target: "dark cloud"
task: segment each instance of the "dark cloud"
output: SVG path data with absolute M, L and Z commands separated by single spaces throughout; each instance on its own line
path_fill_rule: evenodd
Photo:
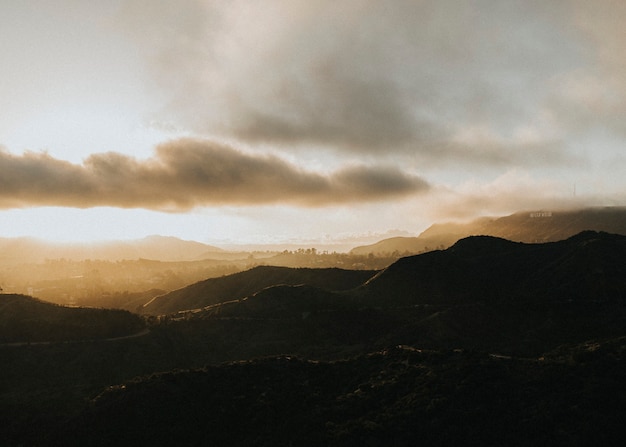
M 286 203 L 304 206 L 318 206 L 341 203 L 370 201 L 422 192 L 430 187 L 420 178 L 391 167 L 352 166 L 327 175 L 301 169 L 273 155 L 253 155 L 238 151 L 230 147 L 203 140 L 183 139 L 157 146 L 155 157 L 147 160 L 140 160 L 117 153 L 106 153 L 90 155 L 81 166 L 53 158 L 46 154 L 27 153 L 19 157 L 0 150 L 0 207 L 5 208 L 49 205 L 79 207 L 109 206 L 129 208 L 144 208 L 175 211 L 188 209 L 196 206 L 228 204 L 238 205 L 275 204 Z
M 566 2 L 519 2 L 395 1 L 355 0 L 310 2 L 302 0 L 275 0 L 258 4 L 235 0 L 227 3 L 184 1 L 180 9 L 194 12 L 192 21 L 180 12 L 163 26 L 157 16 L 152 20 L 151 38 L 147 45 L 154 57 L 157 79 L 171 95 L 162 115 L 163 119 L 203 134 L 217 134 L 254 143 L 267 142 L 287 150 L 304 146 L 321 146 L 347 154 L 366 153 L 371 156 L 386 156 L 391 153 L 444 164 L 471 161 L 488 164 L 515 166 L 532 165 L 537 158 L 527 156 L 527 143 L 518 139 L 519 126 L 540 127 L 538 113 L 552 94 L 554 78 L 577 69 L 585 61 L 584 44 L 573 38 L 575 18 Z M 562 162 L 561 148 L 554 135 L 539 128 L 533 145 L 546 155 L 546 161 Z M 496 134 L 493 141 L 486 141 L 487 149 L 460 141 L 457 135 L 474 126 L 485 126 Z
M 46 154 L 27 153 L 20 157 L 7 153 L 0 148 L 0 207 L 5 208 L 17 207 L 31 204 L 35 205 L 48 204 L 65 205 L 76 204 L 80 205 L 83 196 L 92 194 L 93 184 L 86 174 L 85 170 L 80 167 L 64 161 L 55 159 Z

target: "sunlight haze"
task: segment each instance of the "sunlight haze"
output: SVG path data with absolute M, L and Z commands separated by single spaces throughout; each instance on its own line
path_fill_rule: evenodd
M 434 222 L 509 214 L 523 210 L 548 210 L 590 206 L 623 206 L 626 198 L 626 86 L 626 4 L 607 0 L 535 2 L 489 1 L 300 1 L 118 0 L 109 2 L 62 0 L 4 0 L 0 2 L 0 105 L 0 237 L 26 236 L 61 241 L 129 239 L 158 234 L 219 245 L 281 243 L 324 244 L 373 241 L 388 234 L 418 234 Z

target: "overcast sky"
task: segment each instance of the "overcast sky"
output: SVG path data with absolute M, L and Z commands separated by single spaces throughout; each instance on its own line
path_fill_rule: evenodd
M 0 237 L 25 235 L 64 240 L 134 238 L 156 233 L 211 243 L 300 241 L 369 240 L 396 234 L 418 234 L 433 222 L 542 209 L 626 204 L 626 3 L 615 0 L 521 1 L 229 0 L 0 0 Z

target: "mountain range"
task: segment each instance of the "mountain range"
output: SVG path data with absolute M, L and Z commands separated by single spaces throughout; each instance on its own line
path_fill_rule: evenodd
M 37 263 L 48 259 L 66 259 L 77 260 L 92 259 L 113 261 L 127 259 L 152 259 L 166 261 L 188 261 L 211 258 L 219 259 L 227 254 L 223 249 L 194 241 L 187 241 L 172 237 L 152 235 L 142 239 L 125 241 L 115 241 L 92 243 L 53 243 L 31 238 L 0 238 L 0 261 L 4 264 Z
M 293 346 L 301 335 L 300 353 L 306 353 L 317 344 L 310 334 L 326 339 L 337 348 L 354 348 L 348 340 L 374 347 L 384 347 L 385 343 L 418 344 L 432 348 L 476 348 L 518 355 L 535 355 L 566 342 L 583 342 L 587 337 L 620 335 L 626 316 L 626 236 L 587 231 L 565 240 L 551 243 L 527 244 L 489 236 L 473 236 L 460 240 L 450 248 L 402 258 L 380 272 L 353 272 L 337 270 L 280 269 L 264 267 L 195 284 L 155 299 L 145 307 L 154 315 L 170 310 L 189 320 L 203 320 L 205 325 L 222 324 L 224 319 L 238 319 L 245 332 L 246 320 L 271 318 L 274 323 L 255 332 L 256 339 L 263 339 L 262 331 L 270 331 L 273 338 L 284 328 Z M 346 325 L 362 338 L 345 334 Z M 330 275 L 324 288 L 318 286 L 324 275 Z M 301 326 L 302 332 L 292 333 L 294 321 Z M 360 278 L 362 283 L 349 289 Z M 296 281 L 283 281 L 290 276 Z
M 626 434 L 622 419 L 626 409 L 626 236 L 598 231 L 583 231 L 560 241 L 531 243 L 484 235 L 461 238 L 449 247 L 402 258 L 380 271 L 260 267 L 187 286 L 147 303 L 144 319 L 150 330 L 129 338 L 0 347 L 4 368 L 0 368 L 0 445 L 414 445 L 417 440 L 425 445 L 620 445 Z M 21 319 L 36 329 L 42 316 Z
M 458 240 L 473 235 L 490 235 L 518 242 L 552 242 L 565 239 L 585 230 L 601 231 L 617 234 L 626 235 L 626 207 L 602 207 L 571 210 L 550 211 L 546 210 L 519 212 L 508 216 L 498 217 L 482 217 L 466 223 L 435 223 L 416 237 L 397 237 L 385 239 L 371 245 L 355 247 L 349 253 L 359 255 L 392 253 L 407 254 L 424 252 L 439 248 L 447 248 Z
M 565 239 L 584 230 L 602 231 L 617 234 L 626 234 L 626 207 L 604 207 L 562 211 L 535 211 L 521 212 L 502 217 L 482 217 L 467 223 L 446 222 L 433 224 L 417 237 L 396 237 L 380 240 L 374 244 L 354 247 L 348 252 L 352 255 L 406 255 L 449 247 L 459 239 L 473 235 L 489 235 L 519 242 L 547 242 Z M 47 259 L 92 260 L 110 261 L 144 259 L 167 261 L 195 261 L 205 259 L 229 260 L 246 258 L 245 246 L 238 246 L 235 252 L 199 242 L 183 240 L 174 237 L 153 235 L 142 239 L 87 243 L 54 243 L 26 237 L 12 238 L 0 238 L 0 265 L 11 265 L 42 262 Z M 271 246 L 258 245 L 255 249 L 263 251 L 274 251 Z M 301 246 L 293 245 L 292 249 Z

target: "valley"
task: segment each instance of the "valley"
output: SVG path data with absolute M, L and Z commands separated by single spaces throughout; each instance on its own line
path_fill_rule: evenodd
M 118 310 L 107 308 L 116 293 L 93 295 L 97 307 L 64 306 L 18 293 L 0 293 L 0 443 L 4 445 L 285 445 L 413 445 L 416 438 L 428 445 L 474 444 L 487 445 L 612 445 L 625 434 L 621 418 L 626 412 L 626 332 L 626 235 L 587 230 L 557 241 L 530 243 L 488 235 L 462 237 L 447 247 L 411 255 L 331 255 L 344 261 L 366 260 L 358 266 L 324 265 L 324 253 L 277 253 L 260 259 L 228 259 L 231 269 L 207 275 L 213 261 L 56 261 L 60 270 L 72 275 L 74 265 L 97 266 L 103 281 L 134 267 L 148 276 L 160 269 L 186 265 L 193 274 L 176 273 L 181 282 L 147 292 L 141 284 L 125 293 Z M 288 258 L 301 262 L 295 266 L 282 266 Z

